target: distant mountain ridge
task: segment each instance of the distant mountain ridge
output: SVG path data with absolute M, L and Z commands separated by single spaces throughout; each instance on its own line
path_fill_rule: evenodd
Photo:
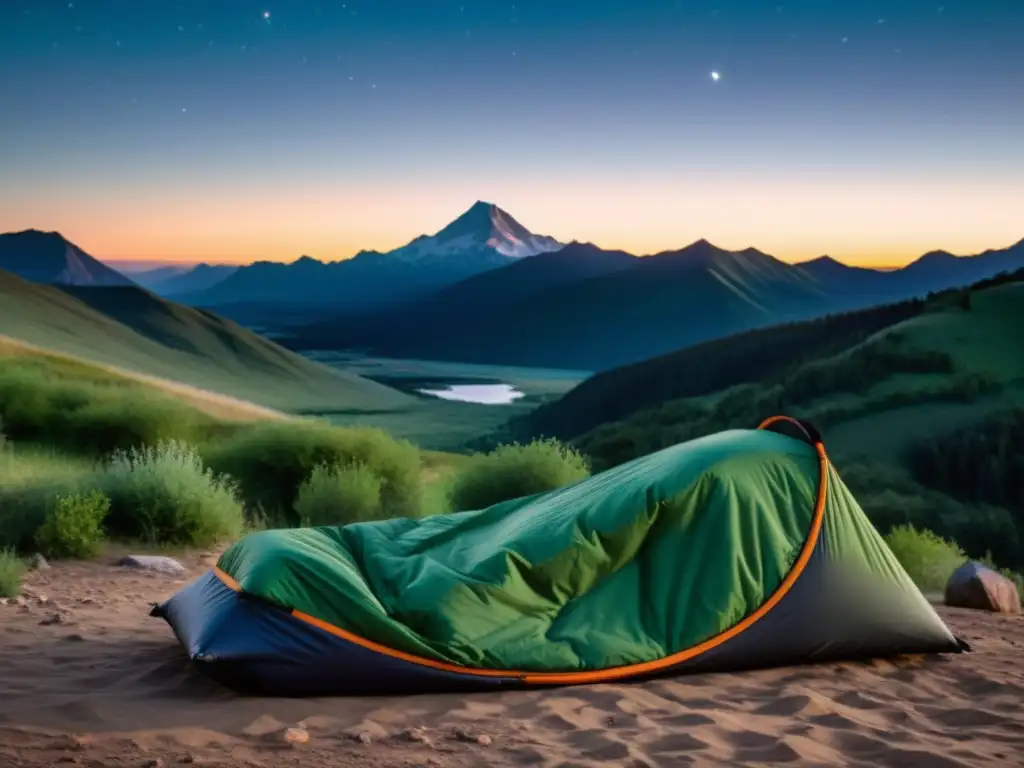
M 323 263 L 306 255 L 289 264 L 262 261 L 243 268 L 207 289 L 184 297 L 191 304 L 202 306 L 244 302 L 290 301 L 300 295 L 309 303 L 332 303 L 345 311 L 404 301 L 487 271 L 509 265 L 519 259 L 558 249 L 562 245 L 553 238 L 532 233 L 495 204 L 478 201 L 455 220 L 433 235 L 423 235 L 389 252 L 363 251 L 349 260 Z
M 79 285 L 135 285 L 130 279 L 93 257 L 58 233 L 29 229 L 19 232 L 0 234 L 0 268 L 33 283 Z
M 500 207 L 480 200 L 434 234 L 419 236 L 391 252 L 363 251 L 348 260 L 327 263 L 305 255 L 290 263 L 262 261 L 238 268 L 201 265 L 183 274 L 156 273 L 152 290 L 188 305 L 208 308 L 254 328 L 293 335 L 286 343 L 294 349 L 359 349 L 383 355 L 474 362 L 602 370 L 741 331 L 879 305 L 970 284 L 1024 266 L 1024 242 L 966 257 L 933 250 L 900 269 L 884 270 L 852 266 L 827 256 L 791 264 L 756 249 L 726 250 L 702 239 L 680 249 L 640 256 L 574 241 L 564 245 L 552 237 L 532 233 Z M 53 232 L 4 236 L 6 258 L 17 273 L 35 282 L 67 282 L 74 285 L 132 284 Z
M 240 267 L 236 265 L 215 265 L 202 263 L 184 268 L 163 268 L 135 275 L 135 281 L 158 294 L 167 298 L 185 294 L 189 294 L 208 289 L 235 273 Z
M 288 329 L 294 336 L 285 343 L 296 349 L 353 348 L 380 355 L 485 363 L 600 370 L 631 363 L 735 333 L 918 296 L 967 284 L 1024 266 L 1024 243 L 967 258 L 929 254 L 899 270 L 886 271 L 848 266 L 828 257 L 793 265 L 752 248 L 730 252 L 701 239 L 684 248 L 643 257 L 573 243 L 562 249 L 459 282 L 409 306 L 376 312 L 347 313 L 300 328 Z

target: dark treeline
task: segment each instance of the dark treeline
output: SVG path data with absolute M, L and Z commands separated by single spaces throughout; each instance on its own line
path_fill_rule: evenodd
M 908 466 L 916 479 L 923 484 L 942 491 L 964 502 L 990 504 L 1004 507 L 1013 512 L 1019 524 L 1024 525 L 1024 408 L 999 414 L 973 425 L 950 432 L 936 439 L 915 444 L 908 452 Z

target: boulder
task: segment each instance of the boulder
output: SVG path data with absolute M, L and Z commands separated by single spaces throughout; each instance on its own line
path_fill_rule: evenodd
M 131 555 L 123 557 L 118 563 L 120 566 L 152 571 L 173 575 L 186 575 L 186 568 L 177 561 L 169 557 L 144 555 Z
M 1012 614 L 1021 613 L 1020 597 L 1016 583 L 979 562 L 969 561 L 956 570 L 950 578 L 946 585 L 944 601 L 946 605 L 958 607 Z

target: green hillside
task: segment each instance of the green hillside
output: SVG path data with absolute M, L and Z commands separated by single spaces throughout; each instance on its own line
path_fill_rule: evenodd
M 388 410 L 405 406 L 411 398 L 384 385 L 313 362 L 218 316 L 161 299 L 136 287 L 80 288 L 37 285 L 0 271 L 0 335 L 136 373 L 165 379 L 287 412 L 331 410 L 368 411 Z
M 578 390 L 515 424 L 517 440 L 544 433 L 545 423 L 587 453 L 598 470 L 713 431 L 756 424 L 768 415 L 783 413 L 809 419 L 822 430 L 832 457 L 880 528 L 907 521 L 953 537 L 977 556 L 990 550 L 1006 564 L 1022 565 L 1019 543 L 1024 541 L 1024 496 L 1018 488 L 1024 449 L 1024 317 L 1024 272 L 975 285 L 971 290 L 934 295 L 928 301 L 769 330 L 678 353 L 659 360 L 649 389 L 644 389 L 643 366 L 612 371 L 582 384 Z M 626 415 L 590 428 L 603 397 Z M 689 396 L 656 398 L 674 374 L 677 391 L 694 390 Z M 829 338 L 820 331 L 843 321 L 846 331 Z M 616 403 L 630 399 L 632 392 L 643 406 L 633 411 Z M 765 365 L 754 349 L 761 347 L 777 362 Z M 750 353 L 750 365 L 741 365 L 743 348 Z

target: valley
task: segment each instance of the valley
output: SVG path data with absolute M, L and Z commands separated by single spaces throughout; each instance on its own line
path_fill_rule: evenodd
M 0 272 L 0 413 L 14 442 L 64 441 L 69 447 L 130 445 L 141 436 L 182 438 L 216 458 L 225 439 L 239 450 L 267 424 L 279 424 L 307 462 L 326 454 L 312 445 L 352 432 L 421 451 L 431 508 L 444 509 L 450 474 L 482 452 L 552 440 L 581 456 L 595 472 L 714 431 L 751 427 L 775 412 L 809 419 L 824 432 L 830 453 L 882 531 L 907 522 L 955 539 L 975 554 L 993 553 L 1003 564 L 1020 566 L 1015 549 L 1024 536 L 1024 508 L 1003 485 L 1013 463 L 993 463 L 990 489 L 948 484 L 938 472 L 955 442 L 990 433 L 1017 454 L 1015 425 L 1024 407 L 1024 346 L 1013 328 L 1022 327 L 1024 244 L 963 257 L 933 252 L 901 269 L 882 271 L 847 266 L 828 258 L 792 265 L 752 248 L 729 252 L 703 240 L 678 250 L 641 257 L 575 241 L 566 245 L 531 233 L 497 206 L 479 202 L 448 225 L 393 252 L 330 265 L 305 257 L 291 264 L 164 268 L 137 275 L 139 282 L 111 277 L 110 269 L 55 233 L 0 234 L 0 255 L 14 272 Z M 66 399 L 68 412 L 49 427 L 31 408 L 58 408 Z M 131 392 L 136 416 L 111 415 Z M 109 417 L 108 435 L 89 432 Z M 25 267 L 42 260 L 47 272 Z

